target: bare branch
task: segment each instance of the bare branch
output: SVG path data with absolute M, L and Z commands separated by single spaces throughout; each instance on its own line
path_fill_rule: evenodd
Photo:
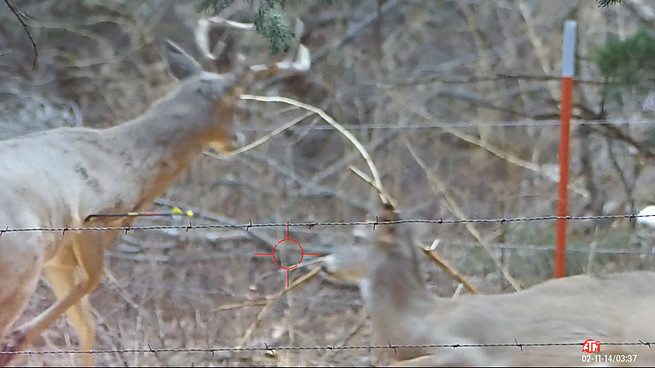
M 4 0 L 5 3 L 10 10 L 22 26 L 32 45 L 34 53 L 34 57 L 32 67 L 32 71 L 36 68 L 38 56 L 38 51 L 36 42 L 32 36 L 27 25 L 24 20 L 24 16 L 19 9 L 16 8 L 10 0 Z
M 456 279 L 472 294 L 480 294 L 480 293 L 476 286 L 469 281 L 462 275 L 444 259 L 437 254 L 429 247 L 425 246 L 421 248 L 425 254 L 429 259 L 452 277 Z
M 273 97 L 250 95 L 245 95 L 245 94 L 240 97 L 245 100 L 252 100 L 264 102 L 280 102 L 285 103 L 305 109 L 318 115 L 325 121 L 332 126 L 351 142 L 360 153 L 368 165 L 376 187 L 383 188 L 378 171 L 371 157 L 365 148 L 354 135 L 345 129 L 342 125 L 338 123 L 324 111 L 314 106 L 297 101 L 289 98 L 281 97 Z M 383 203 L 387 203 L 387 201 L 381 193 L 380 198 Z
M 275 136 L 292 127 L 305 119 L 314 114 L 311 112 L 307 112 L 299 117 L 294 119 L 279 127 L 249 144 L 229 153 L 222 155 L 216 155 L 210 152 L 202 152 L 211 157 L 219 159 L 225 159 L 233 156 L 250 150 L 270 140 Z
M 429 169 L 425 163 L 417 154 L 407 140 L 403 137 L 405 146 L 416 161 L 426 174 L 430 187 L 436 194 L 440 194 L 445 200 L 451 208 L 451 212 L 459 218 L 465 218 L 465 214 L 461 208 L 450 195 L 447 190 L 445 185 L 435 173 Z M 521 284 L 511 275 L 507 269 L 494 254 L 490 246 L 474 225 L 470 223 L 466 223 L 465 226 L 468 232 L 482 245 L 496 265 L 505 279 L 509 282 L 516 291 L 521 290 Z

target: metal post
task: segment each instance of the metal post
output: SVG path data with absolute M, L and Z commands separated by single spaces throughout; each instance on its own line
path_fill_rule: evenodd
M 572 96 L 574 69 L 576 21 L 566 21 L 564 25 L 564 36 L 562 52 L 562 84 L 560 117 L 561 125 L 559 157 L 560 177 L 558 188 L 558 194 L 557 217 L 563 217 L 567 215 L 567 211 L 570 152 L 569 148 L 570 140 L 570 122 L 572 106 Z M 555 261 L 554 278 L 565 277 L 566 247 L 566 228 L 567 224 L 565 219 L 561 218 L 556 221 L 556 238 Z

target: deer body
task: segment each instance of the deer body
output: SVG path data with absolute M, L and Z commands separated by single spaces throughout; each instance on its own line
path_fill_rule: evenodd
M 60 128 L 0 142 L 0 228 L 36 228 L 125 227 L 133 222 L 133 217 L 114 218 L 88 217 L 103 212 L 132 212 L 141 210 L 164 192 L 183 170 L 191 164 L 206 145 L 228 153 L 238 146 L 235 122 L 236 102 L 244 85 L 282 71 L 301 72 L 309 70 L 311 59 L 307 48 L 300 43 L 295 50 L 297 54 L 271 65 L 236 66 L 231 73 L 219 74 L 203 71 L 199 63 L 173 42 L 167 40 L 164 44 L 164 57 L 170 71 L 180 82 L 174 90 L 153 105 L 140 117 L 107 129 Z M 87 296 L 101 280 L 105 251 L 114 241 L 119 232 L 112 231 L 27 232 L 9 232 L 0 237 L 0 338 L 22 312 L 28 299 L 34 291 L 43 270 L 58 300 L 48 309 L 27 323 L 13 330 L 4 343 L 0 340 L 0 366 L 6 365 L 15 355 L 2 353 L 14 353 L 28 345 L 65 312 L 79 337 L 82 350 L 92 350 L 95 338 L 94 322 Z M 206 21 L 202 19 L 195 39 L 209 43 L 208 31 L 215 27 L 254 29 L 254 26 L 214 17 Z M 93 354 L 83 354 L 83 364 L 94 365 Z M 207 44 L 200 44 L 203 53 L 215 59 Z
M 205 146 L 212 145 L 225 152 L 237 147 L 229 98 L 238 81 L 234 75 L 221 75 L 201 71 L 199 64 L 173 43 L 168 41 L 166 50 L 170 69 L 181 82 L 179 86 L 140 117 L 108 129 L 60 128 L 0 142 L 0 181 L 3 193 L 0 197 L 0 224 L 4 228 L 82 227 L 125 226 L 130 225 L 134 218 L 95 218 L 85 221 L 93 213 L 138 211 L 164 192 L 177 177 L 198 155 Z M 64 233 L 42 232 L 7 233 L 0 237 L 0 336 L 21 313 L 34 290 L 43 269 L 58 299 L 55 304 L 36 318 L 15 330 L 0 351 L 15 352 L 28 344 L 65 312 L 78 334 L 83 350 L 92 350 L 95 334 L 90 306 L 86 297 L 100 282 L 105 249 L 112 245 L 118 231 L 72 231 Z M 8 363 L 13 355 L 0 354 L 0 366 Z M 93 355 L 84 355 L 84 365 L 94 364 Z
M 651 365 L 655 363 L 655 352 L 644 346 L 603 346 L 603 342 L 655 341 L 655 317 L 652 312 L 655 302 L 655 272 L 626 272 L 597 277 L 582 275 L 552 280 L 520 292 L 497 295 L 467 295 L 454 299 L 437 297 L 430 293 L 418 272 L 418 264 L 409 237 L 398 237 L 391 225 L 379 225 L 375 239 L 359 248 L 334 255 L 324 263 L 324 269 L 336 278 L 366 280 L 362 283 L 366 309 L 370 316 L 374 343 L 379 345 L 477 344 L 556 343 L 561 342 L 580 343 L 590 338 L 601 341 L 601 354 L 638 354 L 637 365 Z M 394 352 L 385 350 L 382 360 L 393 358 L 400 365 L 581 365 L 581 345 L 557 347 L 501 347 L 471 348 L 401 348 Z M 388 210 L 380 216 L 380 221 L 396 219 Z

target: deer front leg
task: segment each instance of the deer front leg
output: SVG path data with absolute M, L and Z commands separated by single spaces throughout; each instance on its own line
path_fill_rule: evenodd
M 60 252 L 56 257 L 45 266 L 45 274 L 50 283 L 52 289 L 58 299 L 63 299 L 69 294 L 74 286 L 80 281 L 79 272 L 81 271 L 76 257 L 72 247 L 67 247 Z M 91 305 L 86 295 L 66 311 L 67 317 L 78 336 L 80 343 L 80 350 L 85 351 L 92 350 L 95 338 L 95 321 L 91 311 Z M 84 366 L 95 366 L 95 360 L 93 354 L 84 354 L 82 357 Z
M 3 351 L 12 352 L 21 350 L 28 345 L 46 329 L 50 326 L 64 313 L 73 306 L 80 303 L 83 297 L 95 289 L 101 280 L 104 258 L 104 248 L 101 242 L 93 242 L 92 240 L 100 240 L 88 232 L 76 238 L 71 244 L 74 255 L 80 267 L 81 273 L 79 280 L 74 286 L 70 286 L 70 292 L 34 319 L 15 330 L 9 337 L 9 341 L 5 343 Z M 7 364 L 13 355 L 4 355 L 4 357 L 10 357 L 4 361 L 0 361 L 0 364 Z

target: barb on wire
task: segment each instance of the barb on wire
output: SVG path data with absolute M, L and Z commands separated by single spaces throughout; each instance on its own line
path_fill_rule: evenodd
M 14 228 L 6 227 L 1 233 L 35 232 L 90 231 L 116 231 L 155 230 L 183 229 L 187 231 L 191 229 L 216 229 L 239 228 L 246 230 L 253 228 L 276 227 L 296 227 L 339 226 L 372 226 L 415 223 L 438 224 L 489 223 L 499 223 L 560 220 L 574 221 L 597 220 L 632 219 L 650 217 L 655 217 L 655 214 L 621 214 L 619 215 L 598 215 L 576 216 L 571 215 L 561 216 L 552 215 L 531 217 L 501 218 L 438 219 L 404 219 L 385 221 L 343 221 L 280 223 L 269 223 L 227 224 L 212 224 L 166 225 L 132 226 L 80 227 L 52 227 Z
M 520 343 L 516 340 L 509 343 L 463 344 L 459 343 L 441 344 L 403 344 L 373 345 L 351 345 L 337 346 L 333 345 L 321 346 L 270 346 L 264 342 L 264 347 L 219 347 L 197 348 L 157 348 L 149 345 L 145 348 L 106 349 L 86 350 L 58 350 L 36 351 L 31 350 L 0 352 L 0 355 L 46 355 L 69 354 L 102 354 L 125 353 L 138 353 L 151 354 L 176 352 L 187 353 L 245 352 L 262 352 L 316 350 L 326 351 L 351 350 L 357 350 L 388 349 L 396 351 L 400 349 L 430 349 L 451 348 L 455 349 L 464 348 L 489 348 L 494 347 L 519 348 L 522 352 L 524 347 L 542 347 L 583 346 L 585 342 L 566 342 Z M 601 346 L 639 346 L 650 347 L 655 341 L 640 340 L 636 341 L 616 342 L 601 342 Z
M 392 345 L 390 341 L 388 341 L 388 347 L 394 351 L 394 355 L 397 354 L 397 349 L 395 345 Z

